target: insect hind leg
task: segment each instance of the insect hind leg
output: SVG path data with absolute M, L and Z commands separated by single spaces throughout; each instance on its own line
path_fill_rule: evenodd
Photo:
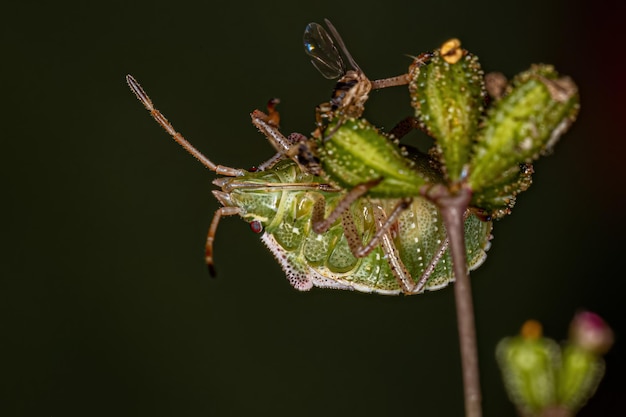
M 433 272 L 448 248 L 448 238 L 442 241 L 422 274 L 416 282 L 405 266 L 401 258 L 389 228 L 385 229 L 391 220 L 396 221 L 394 214 L 400 209 L 400 205 L 396 205 L 396 207 L 390 216 L 385 220 L 385 213 L 379 206 L 376 211 L 377 219 L 376 223 L 378 230 L 377 235 L 380 235 L 380 245 L 393 274 L 402 290 L 404 294 L 417 294 L 423 292 Z

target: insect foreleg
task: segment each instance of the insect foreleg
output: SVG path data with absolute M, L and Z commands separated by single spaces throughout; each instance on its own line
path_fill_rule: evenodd
M 213 244 L 215 236 L 219 222 L 223 216 L 228 216 L 237 215 L 241 213 L 241 208 L 237 207 L 220 207 L 216 212 L 211 222 L 208 232 L 205 248 L 205 260 L 208 269 L 211 276 L 216 276 L 216 271 L 214 266 L 213 255 Z

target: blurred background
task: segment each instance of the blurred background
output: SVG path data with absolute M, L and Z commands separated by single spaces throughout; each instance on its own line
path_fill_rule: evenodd
M 578 120 L 553 153 L 535 164 L 534 186 L 519 198 L 514 214 L 496 223 L 488 261 L 472 275 L 477 320 L 485 416 L 515 415 L 501 383 L 494 357 L 495 344 L 503 337 L 516 334 L 526 318 L 542 321 L 546 336 L 565 340 L 569 321 L 580 308 L 601 314 L 617 333 L 617 343 L 606 358 L 608 372 L 597 393 L 580 415 L 623 416 L 625 358 L 624 269 L 619 263 L 624 257 L 624 104 L 623 7 L 618 1 L 575 2 L 530 0 L 522 2 L 403 1 L 227 2 L 16 2 L 3 8 L 2 44 L 2 277 L 0 281 L 0 416 L 238 416 L 259 415 L 290 416 L 462 416 L 463 402 L 452 287 L 415 297 L 389 297 L 317 289 L 303 294 L 291 289 L 277 263 L 246 223 L 235 217 L 221 222 L 216 244 L 217 279 L 210 279 L 202 259 L 206 230 L 218 204 L 211 194 L 213 174 L 188 155 L 155 123 L 127 87 L 124 76 L 131 72 L 177 129 L 217 164 L 249 168 L 273 154 L 266 141 L 250 123 L 249 112 L 280 96 L 283 132 L 313 130 L 314 106 L 328 98 L 334 84 L 317 73 L 303 52 L 302 35 L 306 23 L 331 19 L 359 64 L 371 79 L 404 73 L 412 56 L 435 48 L 451 36 L 461 38 L 465 47 L 479 56 L 484 69 L 512 76 L 536 62 L 551 63 L 578 83 L 583 106 Z M 373 93 L 365 115 L 375 124 L 389 128 L 411 112 L 406 88 Z

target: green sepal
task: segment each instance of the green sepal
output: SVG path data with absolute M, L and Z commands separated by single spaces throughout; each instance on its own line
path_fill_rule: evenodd
M 518 336 L 503 339 L 497 346 L 496 354 L 507 392 L 512 402 L 526 415 L 535 415 L 540 411 L 549 406 L 554 405 L 557 397 L 556 388 L 557 371 L 560 361 L 560 350 L 558 344 L 551 339 L 543 338 L 529 338 Z
M 463 176 L 463 169 L 469 158 L 473 139 L 477 130 L 485 99 L 485 92 L 483 72 L 477 57 L 464 50 L 460 59 L 454 63 L 446 62 L 437 49 L 425 64 L 411 66 L 409 87 L 412 105 L 415 109 L 415 114 L 421 125 L 436 141 L 436 154 L 443 166 L 444 175 L 451 182 L 457 182 Z
M 470 173 L 467 181 L 474 193 L 479 193 L 497 183 L 503 173 L 521 163 L 530 163 L 541 155 L 550 151 L 559 138 L 567 129 L 575 119 L 579 106 L 579 98 L 576 85 L 569 77 L 560 77 L 553 67 L 548 65 L 534 65 L 528 70 L 515 77 L 502 99 L 496 101 L 488 111 L 484 125 L 478 135 L 470 165 Z
M 510 214 L 511 210 L 515 204 L 517 195 L 521 192 L 526 190 L 532 183 L 533 166 L 529 164 L 524 163 L 513 167 L 505 172 L 492 186 L 484 189 L 479 193 L 474 193 L 470 206 L 481 209 L 488 213 L 491 219 L 498 219 Z
M 570 344 L 563 349 L 562 366 L 558 376 L 557 395 L 559 404 L 569 409 L 573 414 L 584 405 L 589 398 L 594 394 L 604 374 L 604 361 L 600 356 L 572 344 Z
M 334 123 L 329 125 L 325 132 L 328 137 L 322 145 L 318 146 L 323 169 L 326 174 L 343 188 L 350 189 L 359 184 L 373 180 L 382 179 L 382 182 L 369 191 L 369 195 L 374 197 L 391 198 L 420 195 L 420 187 L 432 181 L 432 173 L 419 171 L 419 165 L 407 157 L 408 153 L 369 123 L 363 119 L 349 119 L 342 122 L 339 127 Z

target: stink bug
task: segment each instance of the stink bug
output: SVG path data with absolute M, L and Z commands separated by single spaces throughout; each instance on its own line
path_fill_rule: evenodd
M 414 294 L 443 287 L 454 278 L 451 267 L 445 230 L 436 207 L 424 198 L 404 199 L 376 199 L 362 196 L 379 180 L 375 179 L 360 189 L 345 190 L 303 169 L 294 161 L 284 158 L 281 153 L 259 166 L 263 168 L 254 172 L 215 164 L 191 145 L 153 105 L 150 99 L 135 79 L 128 74 L 127 81 L 131 89 L 159 124 L 182 146 L 206 167 L 222 176 L 212 182 L 222 189 L 212 191 L 222 206 L 217 211 L 210 225 L 206 245 L 206 263 L 214 276 L 213 244 L 219 222 L 223 216 L 240 215 L 256 231 L 263 230 L 262 240 L 278 260 L 292 285 L 298 290 L 307 290 L 315 286 L 389 294 Z M 485 259 L 490 237 L 491 224 L 480 221 L 475 215 L 467 214 L 465 226 L 468 266 L 473 269 L 479 266 Z M 292 147 L 296 138 L 283 136 L 276 127 L 276 114 L 271 118 L 256 110 L 252 115 L 253 122 L 278 149 Z M 422 167 L 425 177 L 435 177 L 441 174 L 429 166 L 427 157 L 417 152 L 411 152 L 406 155 L 413 167 Z M 321 221 L 325 229 L 319 233 L 315 229 Z

